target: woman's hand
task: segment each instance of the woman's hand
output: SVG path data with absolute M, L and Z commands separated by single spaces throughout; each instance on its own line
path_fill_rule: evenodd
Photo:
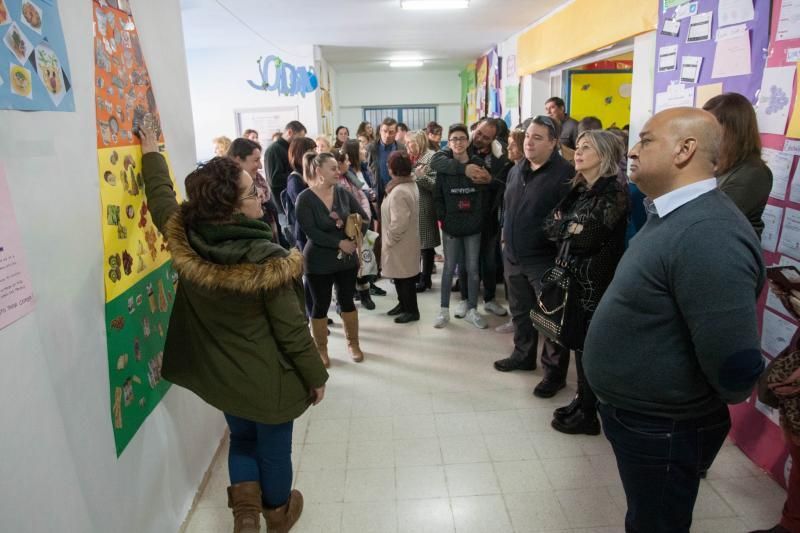
M 316 406 L 323 400 L 325 393 L 325 384 L 321 387 L 312 389 L 311 392 L 312 405 Z
M 152 123 L 144 124 L 146 122 L 151 122 L 149 121 L 143 121 L 143 125 L 139 129 L 138 133 L 141 141 L 142 154 L 155 153 L 159 152 L 157 135 L 154 127 Z
M 347 254 L 351 254 L 355 253 L 356 249 L 356 244 L 352 241 L 348 239 L 344 239 L 346 240 L 341 240 L 339 244 L 339 248 L 343 253 Z

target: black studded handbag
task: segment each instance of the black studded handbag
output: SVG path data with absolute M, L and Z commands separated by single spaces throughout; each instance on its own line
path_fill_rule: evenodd
M 541 281 L 541 289 L 535 306 L 531 313 L 531 317 L 534 327 L 543 335 L 565 348 L 573 350 L 582 350 L 587 330 L 586 314 L 582 302 L 582 288 L 572 268 L 569 252 L 570 239 L 566 239 L 562 244 L 554 265 L 543 274 Z

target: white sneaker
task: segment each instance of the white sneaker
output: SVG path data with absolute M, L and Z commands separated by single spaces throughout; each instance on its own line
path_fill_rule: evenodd
M 455 317 L 460 319 L 465 317 L 467 313 L 468 308 L 467 307 L 467 301 L 463 300 L 457 304 L 454 314 Z
M 434 324 L 434 328 L 440 329 L 445 327 L 449 323 L 450 319 L 449 314 L 449 308 L 441 308 L 439 313 L 436 318 Z
M 465 321 L 470 323 L 479 329 L 487 329 L 488 325 L 484 318 L 478 313 L 476 309 L 471 309 L 466 313 Z
M 489 301 L 484 304 L 484 310 L 489 313 L 491 313 L 497 316 L 505 316 L 508 314 L 506 309 L 502 306 L 498 304 L 494 301 Z
M 509 321 L 495 328 L 495 332 L 504 334 L 513 333 L 514 331 L 514 327 L 513 322 L 514 321 L 510 320 Z

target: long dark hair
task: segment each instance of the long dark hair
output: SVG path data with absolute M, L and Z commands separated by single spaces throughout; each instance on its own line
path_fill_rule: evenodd
M 704 105 L 703 109 L 713 114 L 722 127 L 723 132 L 720 144 L 720 150 L 716 173 L 720 175 L 749 160 L 761 160 L 761 144 L 756 115 L 752 105 L 748 99 L 739 93 L 726 93 L 712 98 Z
M 359 141 L 350 139 L 345 142 L 341 149 L 348 157 L 351 165 L 356 168 L 356 171 L 360 170 L 360 165 L 361 161 L 360 154 L 360 145 Z
M 185 184 L 188 199 L 181 205 L 181 211 L 186 227 L 196 227 L 203 222 L 225 222 L 231 219 L 240 202 L 239 182 L 242 171 L 241 165 L 229 157 L 216 157 L 201 165 L 186 177 Z

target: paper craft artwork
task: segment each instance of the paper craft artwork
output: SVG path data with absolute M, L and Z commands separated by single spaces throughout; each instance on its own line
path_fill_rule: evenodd
M 21 22 L 41 36 L 42 32 L 43 16 L 42 9 L 37 6 L 32 0 L 23 0 L 21 6 L 21 16 L 22 14 Z
M 722 27 L 745 22 L 752 21 L 755 15 L 754 11 L 753 0 L 719 0 L 717 12 L 719 20 L 719 26 Z
M 694 101 L 695 91 L 693 87 L 687 88 L 682 84 L 673 84 L 664 92 L 656 94 L 655 105 L 655 113 L 668 109 L 676 107 L 694 107 Z
M 702 108 L 710 99 L 723 93 L 723 87 L 722 83 L 713 83 L 715 84 L 699 85 L 696 88 L 696 100 L 695 107 Z
M 776 41 L 780 41 L 800 38 L 800 0 L 782 0 L 779 2 L 775 2 L 775 4 L 780 3 L 780 12 L 778 25 L 775 38 Z
M 32 47 L 31 43 L 22 30 L 15 22 L 12 22 L 5 35 L 3 40 L 7 47 L 12 53 L 13 56 L 20 65 L 24 65 L 32 51 Z
M 9 74 L 10 82 L 10 89 L 13 94 L 30 99 L 32 98 L 32 85 L 31 72 L 25 68 L 17 65 L 11 65 Z
M 796 203 L 800 203 L 800 164 L 798 164 L 794 172 L 791 183 L 790 192 L 790 200 Z
M 800 138 L 800 69 L 796 68 L 795 72 L 796 78 L 794 97 L 794 101 L 786 132 L 786 137 L 796 138 Z M 800 63 L 795 66 L 800 68 Z
M 750 33 L 743 25 L 741 29 L 731 34 L 718 35 L 714 55 L 712 73 L 711 77 L 715 79 L 743 75 L 747 75 L 751 74 L 751 52 Z
M 784 135 L 789 115 L 790 99 L 792 92 L 795 74 L 796 65 L 782 67 L 766 68 L 763 75 L 761 88 L 759 94 L 756 110 L 759 128 L 762 133 L 768 133 L 780 135 Z
M 74 111 L 74 98 L 70 80 L 70 74 L 63 32 L 59 16 L 57 0 L 0 0 L 0 37 L 4 41 L 0 48 L 0 63 L 3 77 L 8 70 L 4 65 L 9 64 L 22 67 L 16 70 L 16 83 L 0 84 L 0 109 L 32 111 Z M 12 10 L 7 8 L 12 3 Z
M 677 66 L 677 61 L 678 45 L 663 46 L 659 50 L 659 55 L 658 72 L 666 72 L 675 70 Z
M 680 81 L 684 83 L 697 83 L 700 73 L 700 71 L 703 60 L 702 56 L 683 56 L 681 62 Z
M 696 2 L 684 3 L 676 8 L 674 17 L 679 20 L 690 17 L 698 13 L 698 2 L 694 1 Z
M 762 338 L 761 347 L 764 352 L 773 357 L 781 353 L 788 345 L 797 329 L 798 326 L 776 314 L 769 311 L 765 311 L 763 320 L 762 331 Z
M 687 34 L 687 43 L 692 43 L 706 41 L 711 39 L 713 12 L 708 12 L 698 14 L 691 17 L 689 25 L 689 30 Z
M 800 155 L 800 140 L 789 139 L 785 139 L 784 147 L 783 148 L 783 152 L 788 153 L 792 155 Z M 797 166 L 800 168 L 800 165 Z
M 761 242 L 762 248 L 770 252 L 775 252 L 778 245 L 778 239 L 783 216 L 783 208 L 771 204 L 767 204 L 762 215 L 762 220 L 764 224 L 764 229 L 762 233 Z

